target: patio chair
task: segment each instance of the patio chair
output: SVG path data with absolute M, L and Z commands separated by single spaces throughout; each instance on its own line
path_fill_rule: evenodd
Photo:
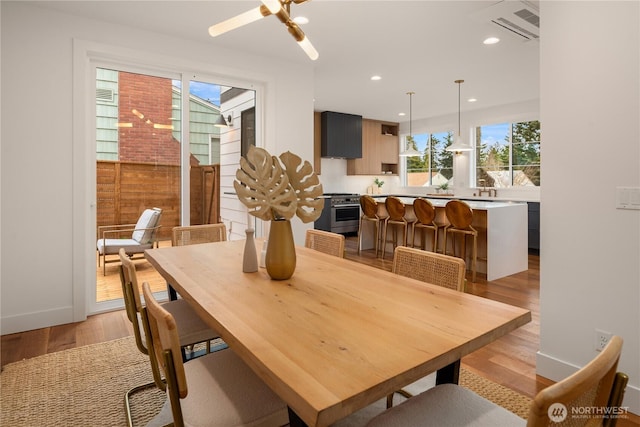
M 136 224 L 129 224 L 98 226 L 98 233 L 97 247 L 98 253 L 98 267 L 100 267 L 102 259 L 103 275 L 106 275 L 106 263 L 119 262 L 119 258 L 113 259 L 107 259 L 107 255 L 118 255 L 120 249 L 124 248 L 127 255 L 132 259 L 141 259 L 132 257 L 137 254 L 143 254 L 146 249 L 149 249 L 158 243 L 156 239 L 158 229 L 161 227 L 160 220 L 162 213 L 162 209 L 158 208 L 152 208 L 144 211 L 139 218 Z M 130 237 L 122 238 L 125 233 L 131 233 Z

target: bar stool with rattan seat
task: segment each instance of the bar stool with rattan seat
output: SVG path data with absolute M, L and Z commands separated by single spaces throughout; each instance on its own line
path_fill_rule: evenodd
M 385 222 L 384 227 L 382 254 L 382 259 L 385 256 L 388 230 L 389 226 L 402 228 L 403 232 L 403 242 L 402 246 L 407 246 L 409 227 L 415 223 L 414 219 L 410 220 L 406 218 L 406 208 L 404 203 L 398 197 L 392 196 L 388 196 L 385 201 L 385 206 L 389 216 Z M 392 241 L 394 250 L 397 245 L 397 230 L 395 227 L 393 231 L 394 236 Z
M 436 211 L 431 202 L 423 198 L 416 198 L 413 203 L 413 208 L 416 221 L 413 225 L 413 229 L 411 241 L 412 246 L 415 247 L 415 241 L 416 229 L 420 229 L 421 233 L 421 249 L 425 250 L 426 245 L 425 236 L 425 230 L 433 230 L 432 248 L 432 252 L 438 252 L 438 236 L 440 228 L 444 230 L 445 224 L 440 224 L 435 221 Z
M 459 200 L 450 200 L 445 206 L 445 211 L 447 219 L 449 223 L 445 228 L 445 232 L 444 253 L 447 254 L 447 241 L 450 233 L 461 235 L 461 253 L 459 257 L 466 261 L 466 237 L 471 235 L 473 240 L 472 245 L 471 263 L 472 277 L 472 282 L 475 282 L 476 278 L 477 246 L 478 231 L 472 226 L 473 218 L 473 212 L 471 208 L 466 202 Z M 457 256 L 455 246 L 455 236 L 452 236 L 452 246 L 453 256 Z
M 342 258 L 344 258 L 345 236 L 341 234 L 325 231 L 323 230 L 309 229 L 306 231 L 305 242 L 305 247 L 313 249 L 324 253 Z
M 360 205 L 363 212 L 360 218 L 358 233 L 358 253 L 360 253 L 362 242 L 362 235 L 363 225 L 365 222 L 372 222 L 374 226 L 374 233 L 376 257 L 378 256 L 381 235 L 387 218 L 386 216 L 379 215 L 378 210 L 378 204 L 372 196 L 368 195 L 362 195 L 360 198 Z

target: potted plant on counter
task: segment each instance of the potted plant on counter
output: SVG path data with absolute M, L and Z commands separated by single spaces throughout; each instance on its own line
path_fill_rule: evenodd
M 377 194 L 381 194 L 382 192 L 382 187 L 384 183 L 384 181 L 382 181 L 378 178 L 377 177 L 374 179 L 374 183 L 377 187 Z

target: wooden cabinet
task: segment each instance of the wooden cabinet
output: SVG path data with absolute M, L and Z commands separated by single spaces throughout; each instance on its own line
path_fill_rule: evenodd
M 369 119 L 362 119 L 362 158 L 356 159 L 349 159 L 347 162 L 347 175 L 379 175 L 383 172 L 391 172 L 393 175 L 398 173 L 399 146 L 398 131 L 398 123 L 386 122 Z

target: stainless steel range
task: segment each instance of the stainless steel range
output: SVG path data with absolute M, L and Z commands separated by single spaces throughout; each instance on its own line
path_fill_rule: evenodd
M 314 223 L 314 228 L 342 234 L 353 233 L 357 233 L 359 224 L 360 212 L 359 195 L 351 193 L 329 193 L 324 194 L 325 202 L 321 217 Z

